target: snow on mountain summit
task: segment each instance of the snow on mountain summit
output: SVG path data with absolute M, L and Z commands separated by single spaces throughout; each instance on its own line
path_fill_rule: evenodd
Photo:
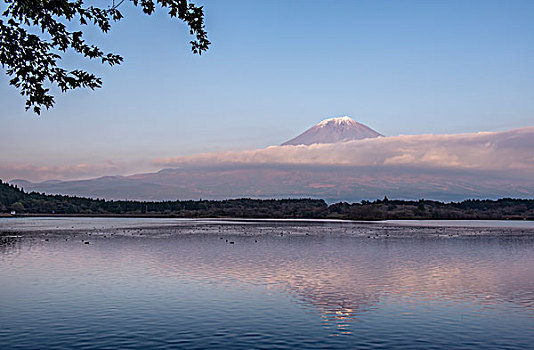
M 339 117 L 329 118 L 322 121 L 317 124 L 319 126 L 325 126 L 331 123 L 340 124 L 356 124 L 358 123 L 351 118 L 352 117 L 346 116 L 342 116 L 344 117 Z
M 316 144 L 333 143 L 379 137 L 383 135 L 347 116 L 331 118 L 322 121 L 298 136 L 282 144 L 282 145 L 307 145 Z

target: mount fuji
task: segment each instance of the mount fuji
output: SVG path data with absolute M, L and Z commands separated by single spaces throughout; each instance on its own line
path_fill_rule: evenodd
M 261 149 L 207 153 L 166 159 L 153 163 L 165 168 L 160 171 L 122 176 L 107 176 L 85 180 L 47 181 L 36 183 L 20 180 L 9 181 L 29 191 L 97 198 L 141 200 L 165 200 L 249 198 L 322 198 L 328 202 L 369 200 L 384 197 L 415 200 L 422 198 L 445 201 L 456 201 L 468 198 L 494 199 L 505 197 L 534 198 L 534 126 L 506 131 L 435 135 L 405 135 L 385 137 L 348 117 L 326 119 L 299 136 L 280 146 L 271 146 Z
M 365 125 L 357 122 L 348 116 L 331 118 L 322 121 L 304 132 L 298 136 L 282 144 L 282 146 L 289 145 L 300 145 L 323 144 L 342 142 L 370 138 L 374 138 L 384 136 Z

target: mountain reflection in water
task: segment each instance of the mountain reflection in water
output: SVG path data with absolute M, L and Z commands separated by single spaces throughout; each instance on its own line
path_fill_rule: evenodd
M 318 309 L 326 322 L 334 322 L 341 328 L 363 313 L 373 310 L 383 296 L 406 302 L 468 302 L 487 307 L 504 302 L 534 312 L 534 253 L 523 250 L 526 243 L 534 249 L 534 241 L 511 239 L 462 239 L 457 241 L 440 239 L 382 241 L 337 237 L 299 237 L 287 239 L 274 237 L 265 238 L 258 243 L 247 237 L 234 238 L 236 245 L 209 243 L 199 249 L 194 239 L 182 241 L 180 248 L 156 254 L 159 271 L 164 276 L 172 275 L 221 283 L 243 283 L 267 285 L 272 288 L 281 288 L 292 295 L 305 306 Z
M 200 311 L 182 301 L 184 290 L 194 289 L 214 305 L 205 306 L 213 319 L 201 321 L 223 325 L 231 322 L 220 318 L 237 310 L 235 303 L 245 302 L 246 309 L 240 317 L 246 318 L 255 306 L 266 322 L 277 322 L 276 317 L 283 309 L 261 309 L 262 300 L 271 297 L 278 301 L 284 295 L 310 315 L 305 322 L 318 318 L 331 335 L 363 337 L 366 333 L 379 332 L 393 344 L 406 337 L 403 332 L 424 332 L 428 335 L 443 333 L 443 346 L 452 337 L 442 330 L 432 329 L 431 324 L 470 328 L 478 337 L 485 316 L 492 320 L 500 312 L 517 319 L 510 326 L 528 342 L 524 318 L 534 320 L 534 235 L 528 229 L 501 235 L 491 234 L 481 237 L 463 228 L 448 229 L 431 234 L 413 235 L 414 228 L 398 228 L 412 232 L 404 238 L 389 227 L 386 232 L 365 225 L 361 230 L 338 224 L 318 225 L 258 223 L 249 226 L 229 224 L 225 226 L 212 224 L 179 228 L 136 229 L 131 232 L 101 229 L 97 232 L 80 231 L 35 233 L 4 233 L 0 250 L 0 278 L 6 289 L 0 293 L 3 306 L 15 307 L 8 302 L 21 288 L 30 293 L 38 280 L 43 290 L 67 296 L 66 305 L 71 294 L 81 293 L 76 300 L 88 299 L 97 306 L 104 300 L 110 303 L 117 298 L 117 304 L 132 298 L 127 305 L 133 309 L 139 303 L 146 314 L 164 302 L 181 310 L 174 318 Z M 229 295 L 219 292 L 226 289 L 234 291 Z M 25 300 L 20 308 L 27 308 L 29 301 Z M 414 323 L 414 330 L 404 325 Z M 143 305 L 148 299 L 151 307 Z M 518 337 L 506 329 L 510 336 Z M 465 344 L 472 344 L 468 337 Z

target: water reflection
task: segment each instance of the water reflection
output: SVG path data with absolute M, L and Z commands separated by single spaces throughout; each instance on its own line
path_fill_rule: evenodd
M 209 283 L 240 283 L 266 285 L 272 288 L 281 289 L 290 294 L 305 307 L 319 311 L 327 324 L 331 323 L 340 328 L 347 329 L 349 324 L 363 314 L 380 307 L 381 302 L 394 300 L 401 303 L 409 310 L 413 304 L 466 303 L 492 308 L 504 302 L 533 313 L 534 307 L 534 245 L 532 240 L 499 239 L 435 240 L 369 241 L 359 238 L 298 237 L 290 239 L 264 237 L 257 243 L 246 237 L 232 238 L 237 242 L 231 246 L 215 237 L 200 243 L 195 239 L 184 238 L 164 249 L 157 249 L 149 254 L 155 257 L 155 267 L 163 277 L 177 276 Z
M 477 237 L 472 229 L 464 236 L 456 229 L 433 237 L 412 235 L 406 239 L 398 239 L 367 227 L 358 235 L 345 235 L 347 228 L 316 226 L 322 233 L 306 236 L 312 227 L 270 224 L 252 227 L 234 226 L 207 226 L 176 229 L 135 230 L 136 236 L 128 237 L 113 235 L 104 230 L 97 235 L 54 235 L 49 233 L 21 238 L 4 234 L 0 246 L 0 262 L 5 269 L 0 274 L 8 291 L 31 287 L 37 280 L 55 284 L 50 289 L 68 288 L 67 295 L 73 290 L 87 288 L 104 298 L 109 298 L 108 291 L 115 291 L 118 299 L 134 290 L 142 290 L 148 299 L 164 290 L 168 298 L 183 296 L 181 289 L 210 290 L 219 286 L 245 289 L 251 286 L 277 294 L 283 293 L 315 317 L 319 316 L 325 327 L 334 334 L 349 335 L 363 331 L 373 317 L 383 317 L 380 322 L 389 322 L 390 326 L 397 327 L 396 318 L 400 322 L 416 319 L 418 327 L 427 327 L 427 322 L 458 322 L 443 310 L 451 309 L 472 310 L 478 315 L 487 315 L 487 310 L 504 310 L 508 313 L 516 310 L 534 318 L 534 238 L 532 234 Z M 246 294 L 232 293 L 232 299 L 246 298 Z M 28 278 L 27 284 L 19 284 L 19 279 Z M 218 299 L 217 293 L 209 296 Z

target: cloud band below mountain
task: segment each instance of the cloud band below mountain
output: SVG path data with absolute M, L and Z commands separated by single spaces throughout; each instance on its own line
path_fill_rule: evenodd
M 168 200 L 183 199 L 219 199 L 244 197 L 265 198 L 309 197 L 323 198 L 331 202 L 381 198 L 385 195 L 391 198 L 412 199 L 462 200 L 466 198 L 488 198 L 511 197 L 534 198 L 534 126 L 510 131 L 452 135 L 428 135 L 385 137 L 330 144 L 316 144 L 308 146 L 274 146 L 263 149 L 234 152 L 220 152 L 157 160 L 152 166 L 167 168 L 158 172 L 124 176 L 111 176 L 87 180 L 34 184 L 26 183 L 24 188 L 47 192 L 113 199 Z
M 359 140 L 333 144 L 316 144 L 308 146 L 273 146 L 263 149 L 234 152 L 219 152 L 156 160 L 154 164 L 164 167 L 208 167 L 258 165 L 326 165 L 389 167 L 415 167 L 420 170 L 425 168 L 442 169 L 456 169 L 496 171 L 503 171 L 520 175 L 534 175 L 534 126 L 505 132 L 485 132 L 469 134 L 447 135 L 406 135 Z

